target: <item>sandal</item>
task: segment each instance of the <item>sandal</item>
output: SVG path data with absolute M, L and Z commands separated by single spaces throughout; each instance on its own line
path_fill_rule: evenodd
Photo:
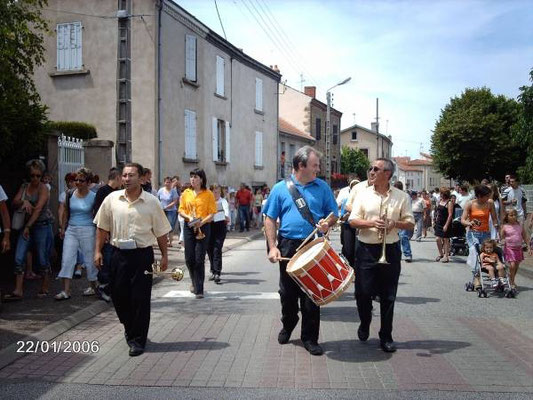
M 447 258 L 441 261 L 443 263 L 448 263 L 449 262 L 449 258 Z
M 53 297 L 55 298 L 53 299 L 58 300 L 65 300 L 70 299 L 70 295 L 69 295 L 64 291 L 62 291 Z
M 4 296 L 3 300 L 7 302 L 14 301 L 19 301 L 23 299 L 23 296 L 12 293 Z
M 444 257 L 442 256 L 437 256 L 435 260 L 436 261 L 438 262 L 439 261 Z
M 45 298 L 50 294 L 47 292 L 39 292 L 37 295 L 38 298 Z

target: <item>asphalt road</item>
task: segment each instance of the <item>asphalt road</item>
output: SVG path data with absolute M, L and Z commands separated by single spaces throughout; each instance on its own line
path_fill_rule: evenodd
M 81 324 L 71 336 L 83 331 L 87 338 L 105 331 L 110 341 L 103 344 L 100 353 L 78 366 L 76 374 L 59 380 L 50 375 L 1 379 L 3 398 L 79 398 L 93 396 L 124 398 L 239 399 L 374 399 L 515 399 L 533 398 L 533 281 L 523 275 L 516 279 L 521 292 L 514 300 L 492 295 L 485 299 L 464 290 L 464 283 L 471 278 L 464 257 L 455 257 L 447 264 L 435 262 L 436 250 L 434 240 L 427 239 L 420 243 L 412 242 L 414 263 L 403 265 L 395 311 L 395 329 L 393 333 L 399 349 L 393 356 L 386 355 L 377 348 L 377 333 L 380 317 L 374 318 L 369 342 L 362 344 L 355 339 L 358 320 L 352 287 L 338 300 L 322 308 L 321 342 L 326 352 L 325 356 L 310 358 L 311 366 L 319 362 L 327 378 L 321 380 L 313 371 L 309 387 L 293 387 L 280 374 L 298 372 L 298 360 L 305 362 L 308 356 L 298 339 L 299 325 L 288 345 L 280 346 L 274 341 L 279 328 L 278 267 L 267 262 L 264 241 L 257 240 L 225 253 L 222 284 L 206 283 L 206 299 L 196 300 L 188 295 L 188 280 L 178 283 L 168 279 L 155 286 L 153 291 L 151 341 L 145 354 L 133 361 L 127 357 L 120 326 L 112 313 L 106 313 L 93 324 Z M 142 380 L 151 373 L 140 371 L 143 362 L 169 376 L 174 372 L 178 379 L 153 384 Z M 98 369 L 128 378 L 128 382 L 117 380 L 106 381 L 98 378 Z M 178 373 L 172 368 L 181 368 L 181 360 L 162 366 L 166 355 L 183 358 L 186 367 Z M 269 361 L 276 367 L 273 383 L 255 374 L 269 375 Z M 151 359 L 150 345 L 155 352 L 167 352 Z M 253 368 L 263 360 L 267 360 L 261 370 Z M 1 370 L 0 374 L 16 367 L 16 363 Z M 230 381 L 240 373 L 245 377 L 238 381 Z M 339 248 L 338 237 L 333 236 L 334 247 Z M 90 331 L 98 323 L 102 329 Z M 342 389 L 336 386 L 338 382 L 346 384 Z M 261 350 L 261 358 L 253 355 Z M 284 370 L 285 363 L 293 367 Z

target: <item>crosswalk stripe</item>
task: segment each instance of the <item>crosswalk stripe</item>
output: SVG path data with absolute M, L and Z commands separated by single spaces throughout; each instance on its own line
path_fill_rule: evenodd
M 205 298 L 211 298 L 219 300 L 235 299 L 250 300 L 279 300 L 279 294 L 276 292 L 240 292 L 210 291 L 205 293 Z M 189 291 L 179 290 L 171 290 L 166 293 L 161 297 L 168 298 L 192 298 L 196 296 Z

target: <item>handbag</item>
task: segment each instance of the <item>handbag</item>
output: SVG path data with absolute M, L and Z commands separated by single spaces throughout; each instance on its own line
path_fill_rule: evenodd
M 27 217 L 26 212 L 20 208 L 14 212 L 12 218 L 11 229 L 15 230 L 19 230 L 22 229 L 26 221 Z M 24 186 L 23 192 L 21 198 L 22 201 L 26 200 L 25 199 L 26 190 L 26 186 Z

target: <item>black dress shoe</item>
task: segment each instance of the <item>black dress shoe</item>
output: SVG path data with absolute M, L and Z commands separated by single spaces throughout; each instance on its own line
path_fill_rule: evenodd
M 291 334 L 291 332 L 286 330 L 285 328 L 282 328 L 279 333 L 278 336 L 278 343 L 281 344 L 287 344 L 289 341 Z
M 130 345 L 129 356 L 133 357 L 138 356 L 144 353 L 144 348 L 141 347 L 134 343 L 133 343 Z
M 304 344 L 305 349 L 312 355 L 316 355 L 318 356 L 323 354 L 323 350 L 321 346 L 317 343 L 314 343 L 310 341 L 305 341 Z
M 395 345 L 393 341 L 381 341 L 380 344 L 381 349 L 385 352 L 390 353 L 392 353 L 396 351 L 397 350 Z
M 362 324 L 359 327 L 357 332 L 359 340 L 363 342 L 368 340 L 369 336 L 369 328 L 364 328 Z

